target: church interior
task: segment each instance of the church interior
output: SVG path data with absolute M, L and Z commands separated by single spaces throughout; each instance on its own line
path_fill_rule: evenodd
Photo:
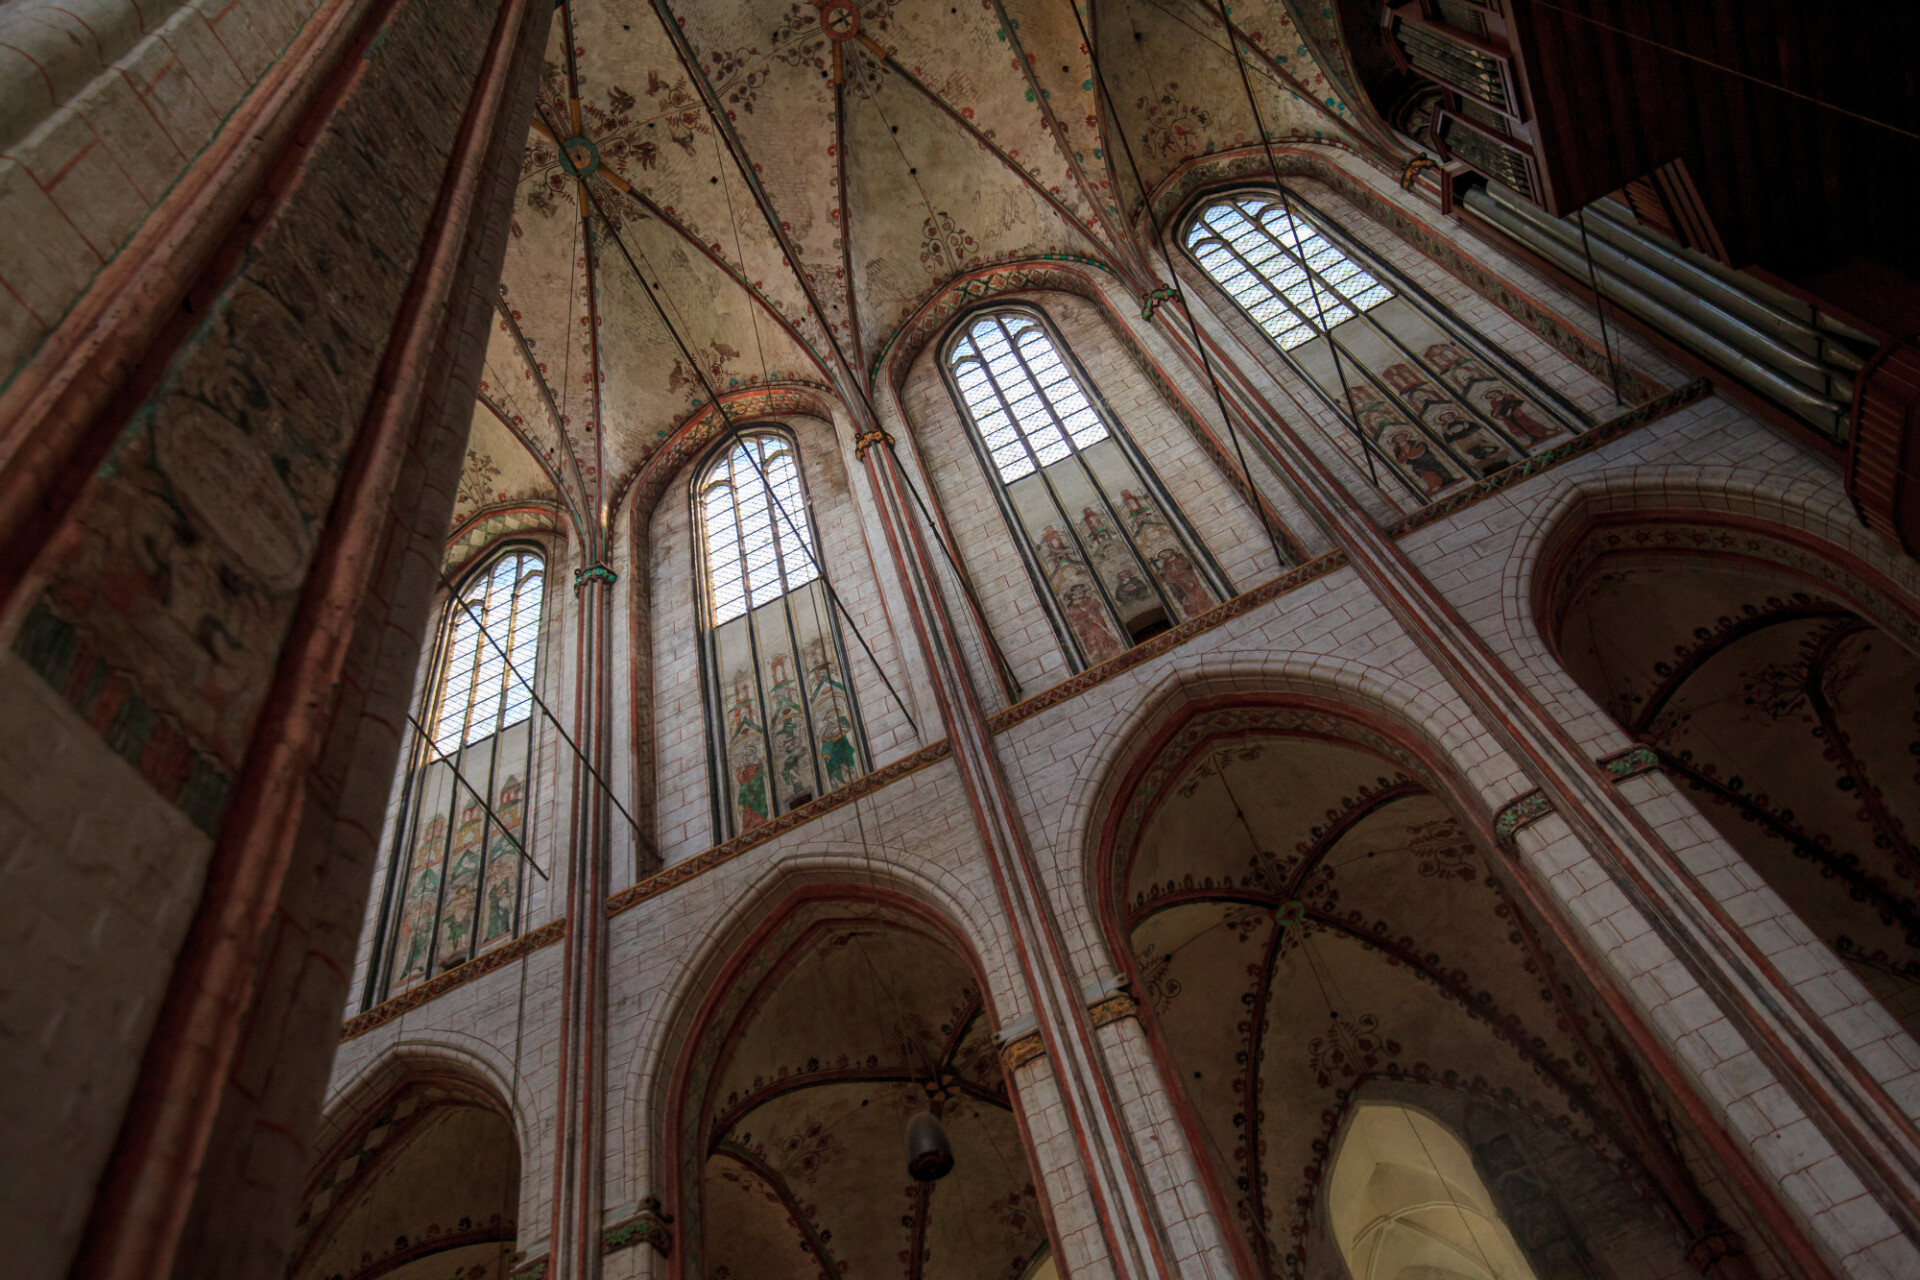
M 1920 9 L 1890 0 L 748 0 L 3 0 L 0 48 L 0 995 L 0 1227 L 11 1276 L 39 1280 L 1920 1280 L 1920 247 L 1908 182 L 1920 163 Z

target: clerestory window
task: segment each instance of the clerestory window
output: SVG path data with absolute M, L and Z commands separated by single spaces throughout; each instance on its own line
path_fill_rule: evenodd
M 763 429 L 740 434 L 721 447 L 697 474 L 692 500 L 699 543 L 698 601 L 716 823 L 721 839 L 753 829 L 856 778 L 865 770 L 866 753 L 837 620 L 825 588 L 810 507 L 794 441 L 783 432 Z
M 1221 577 L 1152 472 L 1039 314 L 1023 307 L 979 312 L 961 323 L 947 349 L 945 367 L 955 396 L 1034 581 L 1076 669 L 1096 664 L 1219 603 L 1226 595 Z
M 529 785 L 534 766 L 533 701 L 543 599 L 544 559 L 535 549 L 520 547 L 506 550 L 469 577 L 447 606 L 440 632 L 439 655 L 419 714 L 428 736 L 417 741 L 404 787 L 387 907 L 383 914 L 385 993 L 392 994 L 460 963 L 518 933 L 524 887 Z
M 1271 340 L 1289 366 L 1304 378 L 1346 428 L 1340 442 L 1379 483 L 1395 483 L 1421 504 L 1459 483 L 1503 469 L 1589 423 L 1585 415 L 1551 387 L 1507 359 L 1450 312 L 1342 233 L 1295 193 L 1284 200 L 1270 189 L 1219 196 L 1200 205 L 1187 222 L 1183 242 L 1194 261 Z

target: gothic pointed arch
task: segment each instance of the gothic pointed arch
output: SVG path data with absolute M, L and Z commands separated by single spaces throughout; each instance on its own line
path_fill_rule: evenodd
M 1538 569 L 1541 629 L 1570 677 L 1632 738 L 1788 908 L 1775 928 L 1812 931 L 1908 1033 L 1920 1032 L 1920 790 L 1920 624 L 1903 593 L 1814 540 L 1768 523 L 1645 508 L 1590 515 L 1565 531 Z M 1741 913 L 1762 922 L 1778 912 L 1755 901 Z
M 941 350 L 942 371 L 1018 551 L 1074 669 L 1095 665 L 1214 606 L 1230 594 L 1223 576 L 1154 471 L 1136 447 L 1045 313 L 1031 305 L 1015 303 L 976 309 L 957 320 Z
M 1422 504 L 1484 476 L 1506 469 L 1593 425 L 1593 418 L 1564 392 L 1509 356 L 1384 257 L 1375 253 L 1297 190 L 1267 186 L 1214 189 L 1194 199 L 1177 223 L 1175 241 L 1189 259 L 1337 425 L 1332 438 L 1362 472 L 1400 497 Z
M 1459 1196 L 1513 1238 L 1535 1277 L 1600 1275 L 1652 1252 L 1671 1267 L 1703 1239 L 1750 1251 L 1770 1249 L 1751 1206 L 1696 1183 L 1687 1166 L 1705 1143 L 1658 1075 L 1639 1061 L 1553 919 L 1542 915 L 1488 837 L 1487 820 L 1455 805 L 1450 773 L 1385 718 L 1307 695 L 1238 693 L 1196 698 L 1152 728 L 1113 796 L 1097 855 L 1107 928 L 1196 1149 L 1206 1154 L 1203 1176 L 1261 1277 L 1347 1277 L 1356 1231 L 1448 1197 L 1420 1196 L 1353 1225 L 1357 1209 L 1330 1201 L 1337 1152 L 1366 1106 L 1395 1106 L 1426 1116 L 1462 1148 L 1483 1191 Z M 1435 1187 L 1461 1183 L 1432 1136 L 1414 1171 Z M 1486 1265 L 1442 1267 L 1466 1275 L 1521 1275 Z
M 522 1156 L 513 1115 L 495 1090 L 460 1067 L 430 1058 L 396 1056 L 341 1107 L 354 1113 L 318 1155 L 303 1192 L 287 1275 L 293 1280 L 374 1280 L 381 1276 L 456 1275 L 463 1280 L 507 1280 L 517 1246 Z
M 509 539 L 498 544 L 448 593 L 424 678 L 419 685 L 388 859 L 385 893 L 376 928 L 366 997 L 369 1004 L 427 980 L 518 934 L 530 865 L 531 788 L 538 769 L 535 701 L 546 600 L 546 551 L 535 543 Z
M 896 889 L 834 877 L 804 885 L 773 905 L 719 964 L 687 1024 L 664 1100 L 669 1209 L 675 1216 L 677 1274 L 810 1280 L 841 1275 L 995 1276 L 1017 1280 L 1050 1255 L 1056 1244 L 1039 1177 L 1031 1165 L 998 1043 L 1001 1021 L 977 962 L 952 924 Z M 909 1177 L 903 1138 L 909 1119 L 925 1110 L 936 1114 L 952 1145 L 953 1171 L 931 1183 Z

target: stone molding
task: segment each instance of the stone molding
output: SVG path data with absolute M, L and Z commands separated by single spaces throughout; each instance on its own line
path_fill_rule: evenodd
M 1037 1029 L 1025 1033 L 1005 1043 L 1000 1050 L 1000 1057 L 1004 1069 L 1010 1073 L 1032 1060 L 1045 1056 L 1046 1051 L 1043 1041 Z
M 672 1216 L 661 1213 L 658 1198 L 650 1197 L 642 1201 L 638 1212 L 602 1231 L 602 1257 L 644 1242 L 649 1245 L 663 1258 L 670 1257 L 673 1241 Z
M 840 788 L 697 855 L 675 863 L 611 896 L 605 905 L 609 916 L 615 915 L 814 820 L 824 814 L 881 789 L 899 779 L 947 758 L 951 753 L 950 743 L 944 738 L 909 755 L 869 773 Z
M 1622 437 L 1711 394 L 1713 384 L 1703 376 L 1669 390 L 1566 441 L 1483 478 L 1444 499 L 1408 513 L 1383 528 L 1385 536 L 1395 539 L 1453 514 L 1488 497 Z
M 1601 758 L 1596 762 L 1614 781 L 1619 782 L 1657 770 L 1661 767 L 1657 754 L 1649 747 L 1638 744 L 1621 752 Z
M 340 1035 L 343 1044 L 430 1002 L 446 992 L 462 986 L 564 938 L 566 922 L 564 918 L 555 920 L 403 992 L 345 1021 Z
M 1071 699 L 1092 688 L 1180 646 L 1195 637 L 1242 616 L 1292 590 L 1346 565 L 1347 555 L 1335 549 L 1291 569 L 1166 632 L 994 714 L 986 719 L 991 732 L 997 735 L 1051 707 Z
M 1138 1002 L 1130 992 L 1118 991 L 1087 1006 L 1093 1028 L 1098 1029 L 1129 1018 L 1137 1018 L 1139 1011 Z
M 1494 820 L 1494 832 L 1496 839 L 1503 845 L 1511 846 L 1517 831 L 1554 812 L 1554 807 L 1549 799 L 1537 788 L 1521 795 L 1502 808 Z

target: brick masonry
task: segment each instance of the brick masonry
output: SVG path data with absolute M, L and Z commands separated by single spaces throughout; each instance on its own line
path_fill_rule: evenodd
M 1239 693 L 1327 698 L 1400 725 L 1447 764 L 1480 830 L 1533 785 L 1336 552 L 1192 628 L 1072 681 L 936 367 L 937 334 L 904 374 L 896 419 L 908 465 L 938 507 L 1027 701 L 1008 708 L 950 570 L 944 584 L 1014 792 L 1077 974 L 1096 990 L 1123 972 L 1099 924 L 1101 889 L 1088 878 L 1102 820 L 1133 751 L 1190 699 Z M 799 884 L 881 884 L 927 903 L 955 925 L 979 960 L 1000 1027 L 1032 1019 L 997 894 L 952 764 L 938 758 L 849 803 L 818 803 L 773 836 L 710 853 L 703 728 L 692 642 L 687 507 L 677 478 L 650 517 L 661 845 L 670 871 L 616 895 L 611 945 L 605 1202 L 611 1224 L 663 1189 L 662 1109 L 686 1020 L 735 940 Z M 1920 601 L 1920 573 L 1848 520 L 1833 466 L 1679 373 L 1658 351 L 1626 338 L 1624 356 L 1671 396 L 1520 473 L 1418 514 L 1391 501 L 1379 512 L 1421 572 L 1598 760 L 1633 745 L 1568 678 L 1540 637 L 1531 575 L 1556 538 L 1600 511 L 1735 512 L 1800 531 L 1868 565 L 1896 610 Z M 1847 1276 L 1913 1275 L 1920 1257 L 1750 1040 L 1632 914 L 1612 883 L 1549 810 L 1513 833 L 1514 847 L 1600 967 L 1621 988 L 1830 1265 Z M 1661 775 L 1629 769 L 1617 784 L 1683 866 L 1792 976 L 1869 1076 L 1913 1115 L 1920 1051 Z M 418 1054 L 459 1061 L 488 1078 L 518 1080 L 529 1110 L 543 1108 L 557 1010 L 541 992 L 558 951 L 547 946 L 369 1024 L 356 1022 L 336 1064 L 330 1124 L 344 1125 L 373 1078 Z M 1253 520 L 1086 297 L 1032 292 L 1016 300 L 1045 309 L 1241 591 L 1276 578 L 1276 566 Z M 1141 1159 L 1184 1274 L 1233 1266 L 1220 1224 L 1136 1023 L 1122 1017 L 1100 1033 Z M 1335 190 L 1314 194 L 1364 240 L 1602 421 L 1620 411 L 1593 376 L 1398 236 L 1367 223 Z M 1021 1117 L 1067 1263 L 1076 1275 L 1104 1275 L 1109 1264 L 1045 1056 L 1023 1056 L 1014 1076 Z M 832 436 L 805 419 L 797 427 L 835 577 L 888 648 L 900 643 L 877 586 L 894 580 L 879 533 L 846 528 Z M 1782 1266 L 1715 1155 L 1688 1138 L 1699 1184 L 1727 1221 L 1744 1224 L 1762 1275 Z M 530 1259 L 543 1252 L 546 1128 L 527 1128 L 521 1247 Z M 1483 243 L 1463 246 L 1572 316 L 1579 307 Z M 1248 376 L 1283 398 L 1285 374 L 1255 365 Z M 630 1250 L 616 1274 L 647 1274 L 647 1250 Z M 1143 350 L 1165 345 L 1147 328 Z

